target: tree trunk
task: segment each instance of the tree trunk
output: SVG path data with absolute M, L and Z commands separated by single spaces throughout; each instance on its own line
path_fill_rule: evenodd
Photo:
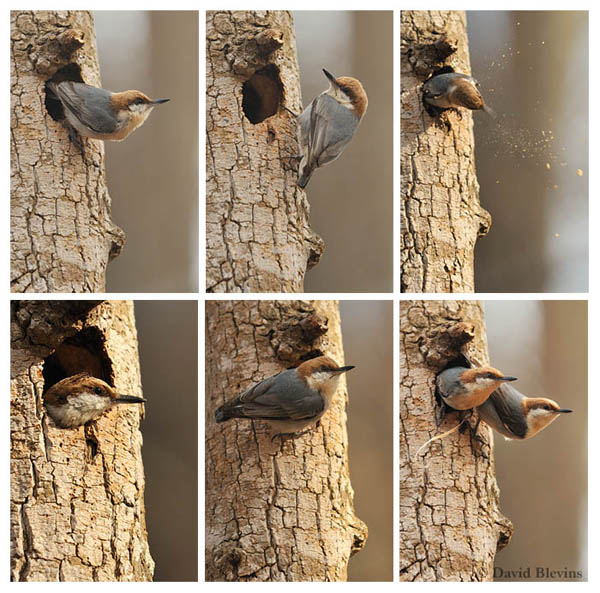
M 304 192 L 297 187 L 296 159 L 290 158 L 298 154 L 296 119 L 283 106 L 297 113 L 302 110 L 300 95 L 294 31 L 291 13 L 282 11 L 208 11 L 206 28 L 207 117 L 207 155 L 206 210 L 207 220 L 206 279 L 208 292 L 303 292 L 304 274 L 317 263 L 324 248 L 322 241 L 309 227 L 309 206 Z
M 254 383 L 316 355 L 328 354 L 340 365 L 344 362 L 338 306 L 335 301 L 207 301 L 206 325 L 206 477 L 206 580 L 214 581 L 345 581 L 349 557 L 364 546 L 368 529 L 354 514 L 352 489 L 349 477 L 345 420 L 346 388 L 344 382 L 319 428 L 294 439 L 271 440 L 273 434 L 261 421 L 233 420 L 219 426 L 214 423 L 214 408 Z
M 142 438 L 139 428 L 141 413 L 139 406 L 118 406 L 95 421 L 76 429 L 58 429 L 44 411 L 43 391 L 62 378 L 84 371 L 103 379 L 123 393 L 142 395 L 133 304 L 127 301 L 102 302 L 86 301 L 13 301 L 11 321 L 12 364 L 11 371 L 11 581 L 151 581 L 154 566 L 148 547 L 145 519 L 144 496 L 145 481 L 141 455 Z
M 400 310 L 400 580 L 405 581 L 492 581 L 495 553 L 508 543 L 512 534 L 512 524 L 499 511 L 499 492 L 495 478 L 491 431 L 481 424 L 479 430 L 483 443 L 471 437 L 469 429 L 462 434 L 457 431 L 428 445 L 422 452 L 417 451 L 428 439 L 457 425 L 458 413 L 449 413 L 440 428 L 436 428 L 434 386 L 435 376 L 451 361 L 464 354 L 481 364 L 489 364 L 482 307 L 477 303 L 465 301 L 403 301 Z
M 90 12 L 13 11 L 11 15 L 11 291 L 16 292 L 105 292 L 105 267 L 120 251 L 124 243 L 124 234 L 110 219 L 111 202 L 105 183 L 103 141 L 81 139 L 81 146 L 69 138 L 68 130 L 52 117 L 60 117 L 55 108 L 58 102 L 47 102 L 45 83 L 54 77 L 58 80 L 82 80 L 94 86 L 100 86 L 93 21 Z
M 472 113 L 467 110 L 447 110 L 436 119 L 428 115 L 422 103 L 422 83 L 434 72 L 445 66 L 451 66 L 457 72 L 470 73 L 465 13 L 458 11 L 401 11 L 401 197 L 401 288 L 403 292 L 474 292 L 474 250 L 476 239 L 486 234 L 491 223 L 491 217 L 479 204 L 479 186 L 476 180 Z

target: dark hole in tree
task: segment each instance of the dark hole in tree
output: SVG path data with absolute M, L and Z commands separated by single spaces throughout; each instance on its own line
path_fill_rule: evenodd
M 324 355 L 323 351 L 319 349 L 313 349 L 308 353 L 300 357 L 300 364 L 307 361 Z
M 277 113 L 283 94 L 283 87 L 279 75 L 279 70 L 275 65 L 271 64 L 258 71 L 249 79 L 244 84 L 242 89 L 243 97 L 242 106 L 246 117 L 251 123 L 256 124 L 261 122 Z
M 78 82 L 84 82 L 82 78 L 80 66 L 76 64 L 68 64 L 57 71 L 54 75 L 48 82 L 60 82 L 68 80 Z M 46 91 L 45 102 L 45 106 L 50 116 L 56 121 L 62 121 L 65 116 L 62 104 L 59 100 L 48 87 L 46 82 L 45 91 Z
M 101 332 L 96 327 L 89 327 L 66 339 L 58 346 L 54 352 L 45 359 L 43 368 L 44 386 L 44 392 L 48 390 L 51 386 L 63 379 L 74 375 L 83 372 L 103 380 L 112 385 L 114 379 L 110 360 L 106 352 L 104 338 Z
M 455 72 L 453 67 L 449 66 L 443 66 L 445 67 L 438 68 L 434 70 L 433 70 L 431 74 L 427 80 L 428 80 L 436 76 L 443 74 L 451 73 Z
M 461 353 L 453 359 L 448 362 L 440 372 L 440 373 L 451 368 L 458 367 L 462 367 L 469 368 L 473 367 L 470 361 Z

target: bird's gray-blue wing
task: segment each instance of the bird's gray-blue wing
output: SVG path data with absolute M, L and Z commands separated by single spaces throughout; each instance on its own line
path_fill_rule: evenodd
M 332 97 L 326 94 L 322 94 L 313 101 L 310 115 L 311 121 L 308 146 L 309 162 L 321 166 L 334 160 L 338 157 L 351 139 L 357 128 L 359 121 L 352 111 L 341 105 Z
M 492 405 L 497 421 L 506 426 L 512 434 L 522 438 L 527 432 L 527 423 L 523 414 L 522 405 L 522 400 L 524 396 L 512 386 L 507 384 L 502 384 L 489 396 L 489 403 Z M 516 391 L 517 398 L 514 397 Z
M 289 370 L 267 379 L 249 389 L 237 398 L 245 416 L 249 417 L 278 420 L 293 420 L 310 419 L 322 413 L 325 406 L 324 398 L 316 391 L 309 389 L 298 377 L 295 370 Z
M 305 147 L 309 141 L 310 128 L 311 122 L 312 103 L 304 110 L 298 118 L 298 122 L 300 130 L 300 142 L 301 148 Z
M 436 379 L 436 385 L 439 394 L 444 401 L 448 397 L 455 394 L 460 384 L 458 382 L 460 376 L 466 369 L 463 367 L 456 367 L 447 369 L 438 375 Z
M 103 89 L 72 81 L 66 81 L 59 83 L 49 83 L 50 88 L 60 99 L 65 109 L 71 111 L 75 117 L 96 132 L 103 134 L 112 133 L 115 129 L 115 120 L 111 113 L 110 101 L 111 93 Z

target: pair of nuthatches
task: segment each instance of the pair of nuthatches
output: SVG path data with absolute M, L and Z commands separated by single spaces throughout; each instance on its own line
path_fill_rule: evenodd
M 54 421 L 56 425 L 62 428 L 75 428 L 97 418 L 107 411 L 119 404 L 132 403 L 142 403 L 146 402 L 145 398 L 120 394 L 112 387 L 103 381 L 86 373 L 78 374 L 61 380 L 48 389 L 44 394 L 44 403 L 49 415 Z
M 516 377 L 504 376 L 499 370 L 489 367 L 468 368 L 464 367 L 452 367 L 441 372 L 436 379 L 436 392 L 444 403 L 450 407 L 459 411 L 477 409 L 478 417 L 475 433 L 481 419 L 489 426 L 509 439 L 526 439 L 532 437 L 551 423 L 562 413 L 571 413 L 570 409 L 562 409 L 555 401 L 545 398 L 529 398 L 507 383 L 516 380 Z
M 150 113 L 155 106 L 169 101 L 169 99 L 151 99 L 141 92 L 136 90 L 131 90 L 120 92 L 112 92 L 82 83 L 71 81 L 50 82 L 46 85 L 54 99 L 58 99 L 62 105 L 66 120 L 80 135 L 101 140 L 121 141 L 128 137 L 134 130 L 143 124 Z
M 290 369 L 265 379 L 219 407 L 215 412 L 215 419 L 218 424 L 233 418 L 242 418 L 254 420 L 263 420 L 282 435 L 291 435 L 298 436 L 317 423 L 327 411 L 336 392 L 341 375 L 355 366 L 339 366 L 330 357 L 322 356 L 304 362 L 294 369 Z
M 464 74 L 451 72 L 435 75 L 426 81 L 423 86 L 423 98 L 426 103 L 438 109 L 457 108 L 464 108 L 472 110 L 485 110 L 490 116 L 495 117 L 493 110 L 486 105 L 478 88 L 479 84 L 473 77 Z
M 299 168 L 298 187 L 305 188 L 316 168 L 326 165 L 339 157 L 355 133 L 367 109 L 368 99 L 360 81 L 351 77 L 335 77 L 325 69 L 322 70 L 330 83 L 330 87 L 314 99 L 299 116 L 288 110 L 298 118 L 299 140 L 302 158 Z

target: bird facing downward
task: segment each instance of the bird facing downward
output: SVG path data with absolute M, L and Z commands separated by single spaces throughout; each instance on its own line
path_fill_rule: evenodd
M 472 110 L 483 110 L 493 117 L 495 117 L 493 110 L 486 105 L 482 96 L 478 88 L 479 84 L 473 77 L 463 74 L 454 72 L 436 75 L 426 81 L 423 87 L 423 96 L 425 101 L 429 104 L 441 109 L 454 108 L 464 108 Z
M 488 366 L 475 368 L 457 367 L 452 367 L 440 372 L 436 378 L 437 392 L 444 403 L 456 410 L 465 410 L 474 408 L 482 404 L 490 395 L 496 389 L 503 383 L 516 380 L 516 377 L 505 376 L 498 370 Z
M 100 379 L 91 376 L 85 372 L 63 379 L 48 389 L 44 395 L 44 404 L 50 416 L 60 428 L 75 428 L 97 418 L 116 405 L 126 403 L 144 403 L 146 399 L 139 397 L 119 394 L 116 390 Z
M 297 434 L 317 423 L 329 408 L 342 374 L 354 368 L 353 366 L 338 366 L 330 357 L 322 356 L 304 362 L 294 369 L 289 369 L 264 380 L 219 407 L 215 412 L 215 421 L 219 423 L 235 418 L 257 419 L 265 421 L 282 434 Z
M 477 410 L 480 419 L 508 439 L 526 439 L 535 435 L 546 427 L 562 414 L 571 413 L 571 409 L 563 409 L 553 400 L 545 398 L 528 398 L 511 385 L 500 385 Z
M 367 96 L 360 81 L 351 77 L 335 77 L 325 69 L 323 71 L 330 83 L 330 87 L 313 100 L 298 118 L 299 140 L 302 157 L 299 169 L 298 187 L 305 188 L 316 168 L 326 165 L 339 157 L 355 133 L 366 111 L 368 102 Z
M 70 81 L 52 82 L 47 83 L 51 98 L 59 100 L 62 104 L 66 120 L 80 135 L 101 140 L 121 141 L 128 137 L 135 129 L 142 125 L 155 106 L 169 101 L 169 99 L 151 99 L 141 92 L 136 90 L 131 90 L 120 92 L 113 92 L 78 82 Z

